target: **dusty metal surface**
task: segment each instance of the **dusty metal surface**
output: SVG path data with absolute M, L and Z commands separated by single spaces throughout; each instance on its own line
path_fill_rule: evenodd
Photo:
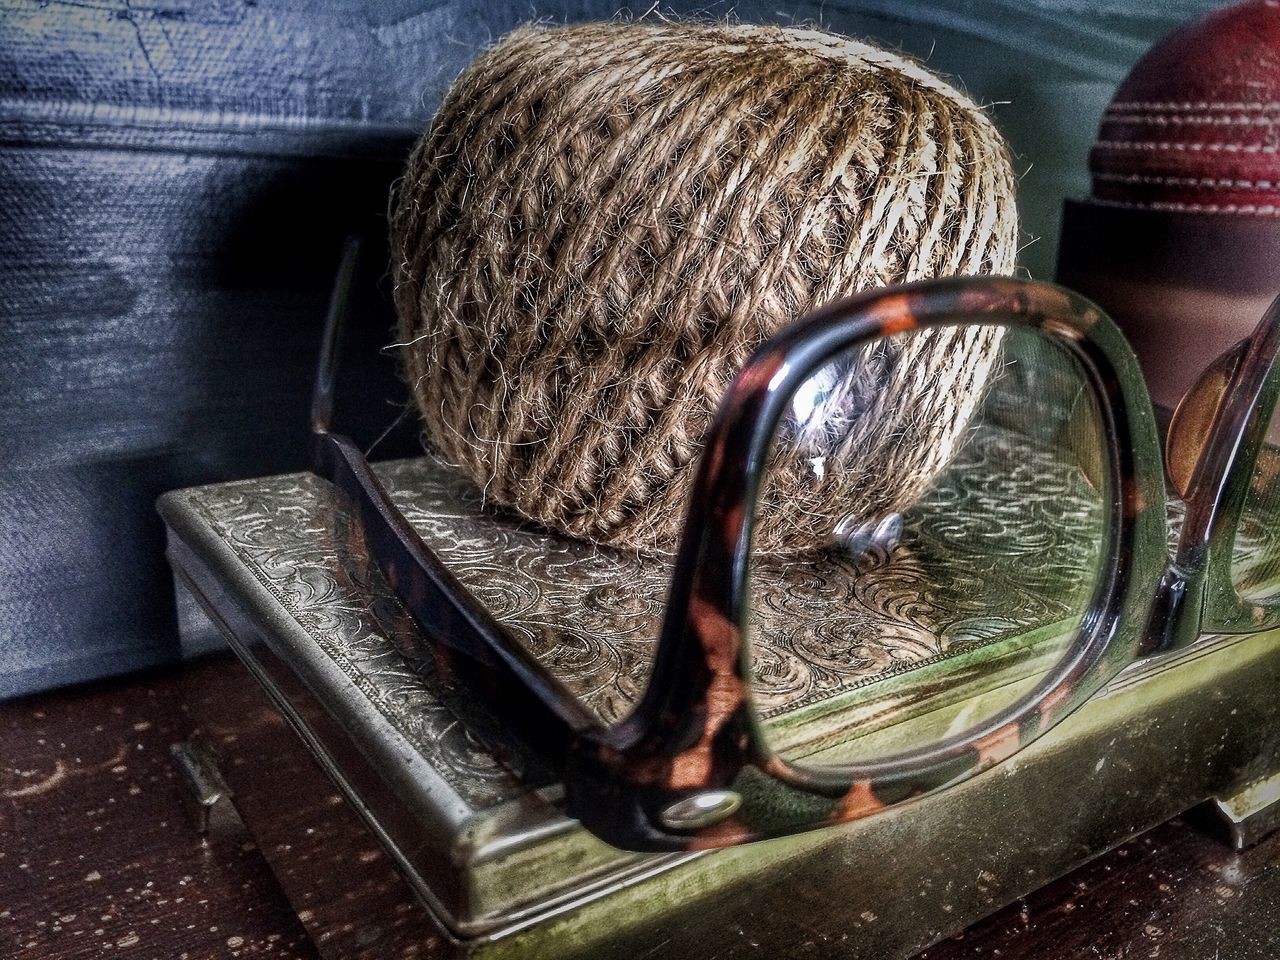
M 279 881 L 309 898 L 290 905 L 243 825 L 231 819 L 201 838 L 181 818 L 178 776 L 167 748 L 184 730 L 178 705 L 182 697 L 219 700 L 239 719 L 219 733 L 261 752 L 282 739 L 279 718 L 232 655 L 200 661 L 184 674 L 152 675 L 0 705 L 0 904 L 0 955 L 68 960 L 110 955 L 315 959 L 319 953 L 294 913 L 301 912 L 329 954 L 353 944 L 346 956 L 356 955 L 422 919 L 407 888 L 336 789 L 303 751 L 291 753 L 295 761 L 254 767 L 277 788 L 247 807 L 263 842 L 262 815 L 272 810 L 292 855 L 291 874 Z M 1145 957 L 1158 950 L 1159 960 L 1274 960 L 1280 914 L 1280 834 L 1240 853 L 1176 820 L 1160 826 L 926 951 L 928 960 L 1048 960 Z M 801 879 L 772 889 L 739 885 L 737 910 L 727 904 L 703 927 L 706 952 L 744 957 L 845 957 L 849 932 L 866 923 L 856 897 L 841 903 Z M 428 929 L 416 943 L 420 958 L 446 958 L 452 949 Z M 316 926 L 339 909 L 346 918 L 322 931 Z M 293 805 L 273 802 L 282 793 L 295 799 Z M 271 848 L 279 877 L 281 851 Z
M 184 583 L 196 587 L 206 612 L 189 617 L 189 628 L 202 630 L 199 617 L 212 614 L 299 738 L 277 723 L 271 751 L 316 756 L 371 832 L 365 835 L 394 861 L 443 925 L 465 941 L 455 949 L 518 956 L 531 949 L 625 954 L 635 943 L 672 957 L 706 949 L 709 933 L 766 893 L 802 881 L 810 892 L 813 929 L 842 938 L 848 956 L 906 956 L 1169 816 L 1270 773 L 1278 748 L 1280 707 L 1268 693 L 1280 680 L 1280 646 L 1275 635 L 1206 639 L 1191 649 L 1139 663 L 1041 744 L 970 783 L 885 816 L 798 838 L 681 861 L 655 862 L 606 849 L 557 813 L 555 789 L 528 792 L 463 732 L 448 710 L 432 702 L 430 676 L 399 629 L 381 635 L 351 585 L 296 562 L 290 551 L 333 520 L 310 514 L 304 482 L 287 478 L 260 482 L 264 497 L 283 483 L 278 518 L 256 514 L 231 538 L 184 494 L 168 497 L 163 508 L 172 531 L 171 555 Z M 276 804 L 271 791 L 254 799 L 247 773 L 276 766 L 264 753 L 239 753 L 233 740 L 225 770 L 240 803 L 268 812 Z M 247 565 L 235 541 L 272 539 L 281 521 L 297 532 Z M 753 934 L 776 947 L 793 927 L 776 919 Z M 254 500 L 254 483 L 222 488 L 227 504 Z M 352 641 L 345 652 L 331 647 L 335 634 Z M 272 588 L 272 570 L 290 589 Z M 850 897 L 864 909 L 850 916 Z
M 931 502 L 910 514 L 902 547 L 882 563 L 830 556 L 761 561 L 753 572 L 753 638 L 759 708 L 765 717 L 796 709 L 915 665 L 926 665 L 1023 632 L 1069 620 L 1079 605 L 1095 545 L 1091 520 L 1098 506 L 1078 477 L 1028 456 L 1015 458 L 1021 468 L 992 480 L 982 458 L 1009 461 L 1008 439 L 994 433 L 975 444 Z M 671 563 L 557 537 L 483 507 L 481 492 L 431 458 L 420 458 L 381 465 L 378 470 L 401 510 L 454 575 L 523 643 L 605 722 L 614 722 L 628 714 L 648 677 L 671 575 Z M 392 721 L 431 740 L 429 717 L 443 709 L 402 681 L 427 667 L 422 656 L 397 661 L 377 655 L 399 632 L 395 599 L 367 558 L 338 556 L 340 526 L 348 522 L 330 486 L 307 474 L 297 474 L 182 492 L 169 499 L 170 509 L 191 510 L 278 601 L 287 607 L 321 650 L 364 689 L 395 691 L 371 696 Z M 1020 519 L 1035 497 L 1054 503 L 1050 516 L 1072 519 L 1052 529 L 1039 522 L 1031 533 Z M 468 782 L 486 779 L 462 744 L 450 744 L 440 762 L 465 765 Z
M 1243 850 L 1259 842 L 1280 827 L 1280 772 L 1245 785 L 1234 791 L 1214 799 L 1209 806 L 1210 812 L 1215 815 L 1226 840 L 1234 849 Z

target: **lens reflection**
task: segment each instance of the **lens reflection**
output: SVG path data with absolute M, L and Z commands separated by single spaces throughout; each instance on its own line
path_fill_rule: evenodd
M 1231 578 L 1237 593 L 1243 601 L 1264 606 L 1280 605 L 1280 420 L 1273 410 L 1265 440 L 1259 452 L 1241 513 L 1234 541 L 1231 562 Z
M 972 326 L 902 334 L 863 345 L 818 371 L 794 396 L 790 417 L 778 430 L 758 506 L 751 568 L 754 697 L 772 747 L 790 761 L 817 765 L 868 762 L 966 731 L 1000 713 L 1037 684 L 1057 663 L 1093 602 L 1108 547 L 1110 488 L 1100 412 L 1077 360 L 1064 346 L 1034 331 Z

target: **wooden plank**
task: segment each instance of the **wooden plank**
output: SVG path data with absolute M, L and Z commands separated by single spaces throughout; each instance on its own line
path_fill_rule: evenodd
M 113 953 L 160 958 L 268 956 L 311 960 L 318 956 L 248 836 L 229 831 L 204 844 L 183 820 L 177 781 L 168 760 L 168 746 L 184 732 L 177 701 L 183 680 L 171 672 L 17 701 L 0 706 L 0 957 L 89 958 Z M 1280 834 L 1239 854 L 1177 820 L 1153 830 L 920 956 L 920 960 L 965 960 L 992 956 L 1046 960 L 1158 956 L 1162 960 L 1272 960 L 1280 947 Z M 829 931 L 866 922 L 853 902 L 846 918 L 804 917 L 806 902 L 831 903 L 800 888 L 764 894 L 781 923 L 797 932 L 797 956 L 840 957 L 841 941 Z M 764 955 L 745 932 L 747 917 L 760 915 L 762 891 L 743 888 L 737 913 L 726 912 L 724 936 L 706 948 L 717 956 L 751 957 Z M 191 680 L 214 689 L 236 682 L 231 661 L 215 660 L 199 664 Z M 323 822 L 324 811 L 299 809 L 294 815 Z M 377 925 L 376 903 L 364 903 L 370 925 Z M 802 931 L 820 926 L 825 935 L 805 940 Z M 437 941 L 423 956 L 440 956 L 445 946 Z

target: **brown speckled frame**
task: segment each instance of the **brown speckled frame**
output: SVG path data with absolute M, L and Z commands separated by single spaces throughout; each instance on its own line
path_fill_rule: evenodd
M 427 640 L 440 676 L 482 707 L 477 720 L 490 744 L 506 743 L 520 767 L 548 764 L 565 784 L 567 811 L 603 840 L 627 849 L 657 851 L 727 846 L 862 817 L 966 779 L 1019 751 L 1073 711 L 1135 658 L 1196 637 L 1202 628 L 1260 630 L 1280 623 L 1275 610 L 1240 603 L 1224 573 L 1244 495 L 1280 383 L 1273 362 L 1280 340 L 1280 307 L 1274 304 L 1215 391 L 1200 390 L 1202 435 L 1187 443 L 1197 454 L 1181 543 L 1172 558 L 1167 551 L 1164 471 L 1152 407 L 1133 355 L 1115 325 L 1093 304 L 1057 286 L 1011 279 L 966 278 L 932 281 L 866 293 L 820 309 L 763 345 L 731 384 L 704 445 L 650 682 L 631 716 L 611 727 L 602 726 L 438 561 L 393 505 L 363 456 L 351 442 L 330 431 L 334 346 L 354 252 L 349 248 L 335 295 L 313 410 L 314 471 L 348 493 L 368 549 Z M 795 389 L 822 364 L 860 343 L 909 330 L 968 323 L 1034 328 L 1073 353 L 1097 399 L 1106 438 L 1111 502 L 1104 568 L 1091 608 L 1057 665 L 1034 689 L 983 725 L 930 746 L 865 765 L 816 768 L 792 764 L 771 752 L 752 707 L 748 644 L 744 643 L 753 504 L 773 433 Z

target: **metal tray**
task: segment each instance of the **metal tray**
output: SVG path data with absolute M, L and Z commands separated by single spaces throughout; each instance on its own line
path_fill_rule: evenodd
M 530 789 L 486 751 L 441 698 L 417 635 L 367 558 L 348 554 L 343 505 L 323 481 L 298 474 L 176 491 L 161 498 L 187 643 L 193 648 L 228 643 L 282 719 L 270 750 L 303 755 L 328 775 L 377 847 L 390 858 L 450 949 L 496 953 L 630 951 L 640 944 L 670 955 L 693 955 L 725 918 L 702 903 L 772 904 L 791 918 L 762 928 L 755 939 L 767 941 L 810 912 L 809 928 L 831 925 L 849 956 L 906 956 L 1159 821 L 1215 796 L 1224 798 L 1245 837 L 1254 807 L 1236 796 L 1274 771 L 1280 752 L 1280 705 L 1266 693 L 1280 682 L 1280 635 L 1204 638 L 1193 648 L 1137 664 L 1040 744 L 968 784 L 883 816 L 806 836 L 702 855 L 641 856 L 608 848 L 562 815 L 555 783 Z M 643 684 L 665 590 L 666 565 L 559 540 L 483 509 L 478 497 L 432 460 L 422 458 L 383 465 L 378 470 L 411 521 L 463 582 L 605 719 L 620 717 Z M 928 602 L 904 635 L 898 594 L 859 590 L 858 571 L 825 572 L 824 588 L 860 603 L 860 616 L 894 616 L 899 629 L 849 671 L 809 672 L 803 688 L 793 682 L 779 715 L 880 675 L 907 649 L 923 665 L 946 652 L 929 648 Z M 831 607 L 796 608 L 786 577 L 816 575 L 794 570 L 764 584 L 754 638 L 776 657 L 797 659 Z M 261 746 L 246 752 L 236 736 L 213 736 L 226 778 L 249 828 L 266 835 L 264 812 L 293 801 L 255 794 L 250 770 L 282 761 Z M 307 878 L 285 864 L 277 831 L 264 849 L 296 904 L 308 901 Z M 235 726 L 218 697 L 203 702 L 201 721 L 211 731 Z M 322 946 L 334 929 L 313 905 L 301 911 Z M 1019 559 L 1020 576 L 1044 579 L 1048 560 Z M 782 879 L 806 885 L 803 905 L 789 902 Z M 954 542 L 973 545 L 961 528 Z

